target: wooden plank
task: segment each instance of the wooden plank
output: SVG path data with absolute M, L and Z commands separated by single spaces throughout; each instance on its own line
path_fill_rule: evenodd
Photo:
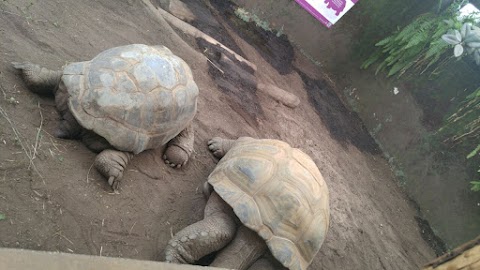
M 426 265 L 422 270 L 455 270 L 459 269 L 466 270 L 480 270 L 480 236 L 475 239 L 469 242 L 438 258 Z
M 38 270 L 124 270 L 216 270 L 221 270 L 221 268 L 194 266 L 192 265 L 185 265 L 151 261 L 118 258 L 87 255 L 72 254 L 55 252 L 49 252 L 28 250 L 0 248 L 0 269 L 5 270 L 9 269 L 22 270 L 29 270 L 33 269 Z

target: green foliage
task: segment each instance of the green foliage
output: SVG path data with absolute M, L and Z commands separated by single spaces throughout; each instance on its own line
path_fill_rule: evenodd
M 424 13 L 418 16 L 410 23 L 400 30 L 391 35 L 384 38 L 374 45 L 378 48 L 362 63 L 361 68 L 366 69 L 375 63 L 379 63 L 375 73 L 385 70 L 388 77 L 395 75 L 401 76 L 411 69 L 417 72 L 423 73 L 432 68 L 432 73 L 436 75 L 437 69 L 433 69 L 436 65 L 438 67 L 453 59 L 446 54 L 449 45 L 440 38 L 453 28 L 461 29 L 463 21 L 458 21 L 457 16 L 458 10 L 460 3 L 454 2 L 446 11 L 439 15 L 431 12 Z
M 475 180 L 477 181 L 473 181 L 469 182 L 472 184 L 471 190 L 474 191 L 480 191 L 480 180 Z M 476 156 L 480 151 L 480 143 L 467 157 L 467 159 L 470 159 Z M 478 168 L 477 172 L 480 173 L 480 166 L 479 164 L 479 170 Z
M 355 24 L 355 27 L 361 27 L 361 34 L 354 40 L 351 58 L 356 61 L 363 61 L 372 54 L 372 47 L 379 41 L 399 29 L 404 27 L 406 23 L 411 21 L 417 16 L 431 10 L 433 6 L 437 6 L 439 0 L 404 0 L 400 1 L 384 0 L 362 0 L 357 3 L 355 8 L 350 11 L 350 15 L 345 18 L 346 21 L 357 16 L 358 24 Z
M 467 157 L 467 159 L 473 158 L 480 150 L 480 144 L 470 153 L 469 154 Z
M 480 181 L 472 181 L 471 183 L 472 185 L 471 190 L 474 191 L 480 191 Z
M 444 22 L 446 16 L 441 16 L 431 13 L 426 13 L 419 16 L 411 23 L 396 33 L 381 40 L 374 45 L 379 48 L 368 58 L 363 63 L 361 67 L 365 69 L 369 67 L 373 64 L 380 61 L 380 63 L 376 70 L 376 74 L 382 70 L 386 70 L 389 77 L 395 75 L 400 76 L 413 67 L 422 73 L 439 61 L 448 49 L 448 45 L 439 38 L 451 28 Z
M 440 137 L 447 138 L 443 142 L 452 147 L 459 146 L 466 149 L 473 149 L 466 157 L 474 164 L 480 165 L 480 145 L 478 142 L 480 139 L 480 88 L 479 88 L 468 96 L 457 111 L 448 118 L 446 119 L 446 123 L 443 127 L 439 129 L 438 134 Z M 471 181 L 473 191 L 480 191 L 480 181 Z
M 480 149 L 477 143 L 473 144 L 471 143 L 476 142 L 480 139 L 480 87 L 472 93 L 464 101 L 456 112 L 446 119 L 446 123 L 443 127 L 439 129 L 439 133 L 447 138 L 444 142 L 450 145 L 454 146 L 458 144 L 466 143 L 470 143 L 470 149 L 476 149 L 467 156 L 471 157 L 475 156 Z

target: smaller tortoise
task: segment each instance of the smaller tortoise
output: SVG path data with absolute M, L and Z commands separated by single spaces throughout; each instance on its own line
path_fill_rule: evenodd
M 215 138 L 209 141 L 209 148 L 213 154 L 221 159 L 212 173 L 208 176 L 208 183 L 205 187 L 205 192 L 209 197 L 205 208 L 204 219 L 185 228 L 179 232 L 169 241 L 165 251 L 166 262 L 179 263 L 194 263 L 202 257 L 215 251 L 219 251 L 210 266 L 232 269 L 278 269 L 305 270 L 311 263 L 324 241 L 329 225 L 329 199 L 327 186 L 317 167 L 308 155 L 282 141 L 243 137 L 236 140 L 230 140 Z M 264 253 L 271 255 L 277 260 L 259 259 Z M 209 189 L 212 185 L 214 190 L 210 195 Z M 274 266 L 279 261 L 281 265 Z
M 158 148 L 167 145 L 164 157 L 166 163 L 173 167 L 180 167 L 185 164 L 193 151 L 194 135 L 191 123 L 196 112 L 197 104 L 198 88 L 193 79 L 192 73 L 187 63 L 163 46 L 149 46 L 141 44 L 134 44 L 112 48 L 104 51 L 90 61 L 67 64 L 61 71 L 53 71 L 28 62 L 21 63 L 13 62 L 13 66 L 20 71 L 29 89 L 36 93 L 55 96 L 56 107 L 62 119 L 55 133 L 58 138 L 81 139 L 93 152 L 100 152 L 96 157 L 95 166 L 108 180 L 113 189 L 117 189 L 125 168 L 133 155 L 148 149 Z

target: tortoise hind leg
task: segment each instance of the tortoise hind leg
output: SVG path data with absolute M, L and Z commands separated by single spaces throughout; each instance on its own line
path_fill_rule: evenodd
M 57 110 L 62 118 L 59 122 L 57 128 L 54 133 L 55 136 L 59 138 L 70 139 L 78 139 L 84 129 L 82 127 L 75 118 L 71 112 L 68 107 L 68 103 L 69 95 L 66 86 L 61 81 L 55 91 L 55 102 Z
M 169 241 L 165 251 L 165 258 L 167 262 L 176 263 L 193 263 L 204 256 L 213 252 L 219 250 L 229 243 L 235 234 L 236 226 L 232 209 L 222 200 L 218 194 L 212 193 L 205 208 L 204 219 L 184 228 L 180 231 Z
M 286 268 L 273 258 L 273 256 L 270 256 L 272 257 L 268 259 L 266 258 L 261 258 L 256 261 L 252 266 L 247 269 L 249 270 L 289 270 Z
M 80 136 L 83 129 L 73 116 L 69 111 L 66 111 L 62 116 L 63 119 L 59 121 L 58 125 L 55 131 L 54 130 L 54 134 L 57 138 L 70 139 L 76 139 Z
M 55 89 L 58 85 L 60 81 L 62 75 L 62 71 L 53 71 L 32 63 L 28 62 L 21 62 L 23 63 L 16 62 L 12 62 L 13 67 L 21 72 L 23 78 L 28 87 L 31 91 L 39 94 L 48 95 L 53 95 Z
M 255 232 L 242 225 L 237 231 L 235 237 L 230 244 L 220 251 L 217 255 L 215 259 L 210 265 L 215 267 L 222 268 L 244 270 L 248 269 L 258 258 L 264 254 L 267 249 L 265 241 Z
M 193 152 L 194 142 L 194 132 L 193 125 L 191 122 L 187 127 L 168 143 L 165 153 L 163 157 L 165 161 L 165 163 L 172 167 L 180 168 L 186 164 L 190 156 Z
M 95 167 L 102 175 L 108 179 L 108 183 L 114 191 L 117 191 L 120 182 L 123 176 L 124 169 L 133 156 L 131 153 L 108 149 L 104 150 L 99 154 L 97 156 L 94 163 Z

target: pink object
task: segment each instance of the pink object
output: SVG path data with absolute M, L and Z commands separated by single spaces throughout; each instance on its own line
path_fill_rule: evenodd
M 335 10 L 336 14 L 336 16 L 340 15 L 340 14 L 344 9 L 346 5 L 346 1 L 344 0 L 326 0 L 323 2 L 327 4 L 327 8 L 331 8 L 331 9 Z
M 306 10 L 313 16 L 322 23 L 329 28 L 335 23 L 355 4 L 360 0 L 294 0 Z

